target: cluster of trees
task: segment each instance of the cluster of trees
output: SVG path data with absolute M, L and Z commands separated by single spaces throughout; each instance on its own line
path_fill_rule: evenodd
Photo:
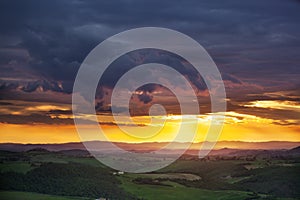
M 5 190 L 13 190 L 34 192 L 41 193 L 58 195 L 77 196 L 95 198 L 103 197 L 110 199 L 134 199 L 134 197 L 127 193 L 119 187 L 120 183 L 112 174 L 108 169 L 90 166 L 77 163 L 70 163 L 66 164 L 56 163 L 46 163 L 24 174 L 13 172 L 0 173 L 0 189 Z
M 300 174 L 300 165 L 294 165 L 285 167 L 279 166 L 275 166 L 264 168 L 260 168 L 254 169 L 249 171 L 249 176 L 250 178 L 242 180 L 239 183 L 244 190 L 257 191 L 255 192 L 262 193 L 272 195 L 279 197 L 295 198 L 300 199 L 300 178 L 299 180 Z

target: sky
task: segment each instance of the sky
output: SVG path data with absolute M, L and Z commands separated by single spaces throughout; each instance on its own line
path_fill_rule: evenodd
M 208 52 L 218 67 L 225 85 L 227 108 L 225 114 L 225 122 L 219 140 L 242 141 L 300 141 L 300 25 L 300 0 L 266 0 L 242 1 L 234 0 L 200 1 L 196 0 L 186 1 L 142 1 L 125 0 L 121 1 L 84 1 L 74 0 L 34 1 L 30 0 L 26 1 L 2 0 L 0 7 L 0 142 L 41 143 L 58 143 L 80 141 L 74 123 L 72 112 L 72 93 L 74 81 L 80 65 L 91 50 L 108 37 L 129 29 L 143 27 L 163 27 L 182 32 L 200 43 Z M 147 126 L 152 118 L 148 116 L 149 108 L 155 104 L 162 104 L 167 112 L 166 123 L 158 135 L 148 138 L 131 137 L 123 133 L 112 118 L 110 97 L 117 81 L 126 72 L 138 65 L 155 62 L 171 66 L 188 79 L 197 96 L 200 107 L 200 113 L 188 113 L 197 116 L 199 124 L 195 142 L 205 141 L 205 134 L 211 122 L 210 95 L 202 78 L 186 60 L 172 53 L 151 49 L 129 52 L 113 62 L 100 80 L 95 97 L 95 107 L 99 123 L 106 131 L 106 135 L 111 141 L 132 142 L 158 142 L 172 140 L 180 124 L 180 108 L 173 92 L 160 85 L 146 85 L 137 89 L 132 96 L 130 104 L 132 118 L 140 127 Z M 97 128 L 85 125 L 86 135 L 91 135 L 91 140 Z M 174 85 L 180 95 L 185 96 L 185 89 L 179 85 Z M 121 126 L 133 130 L 132 124 L 125 122 Z M 114 104 L 121 112 L 126 108 Z M 156 116 L 158 120 L 163 116 Z

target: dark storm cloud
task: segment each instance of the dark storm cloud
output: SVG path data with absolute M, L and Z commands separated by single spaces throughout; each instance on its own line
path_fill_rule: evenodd
M 72 115 L 72 111 L 70 110 L 61 110 L 55 109 L 57 110 L 51 110 L 47 112 L 47 114 L 60 115 L 61 114 L 68 115 Z
M 104 73 L 100 81 L 100 84 L 103 84 L 113 88 L 117 81 L 121 78 L 123 74 L 127 72 L 131 69 L 139 65 L 147 63 L 158 63 L 170 66 L 176 70 L 183 75 L 187 77 L 191 84 L 192 84 L 199 90 L 205 90 L 206 86 L 200 74 L 196 71 L 194 67 L 181 57 L 173 53 L 161 50 L 153 49 L 146 49 L 144 50 L 137 50 L 126 54 L 122 56 L 112 63 L 108 69 Z M 139 89 L 148 92 L 153 92 L 155 86 L 147 85 Z
M 139 95 L 138 96 L 139 100 L 143 102 L 145 104 L 146 104 L 152 101 L 153 97 L 153 96 L 148 93 L 143 93 Z
M 33 81 L 35 82 L 30 82 L 26 85 L 22 87 L 22 90 L 26 92 L 31 92 L 36 91 L 38 87 L 40 87 L 45 91 L 50 90 L 54 91 L 58 91 L 59 92 L 63 90 L 58 86 L 56 82 L 51 82 L 53 83 L 49 82 L 51 83 L 44 81 Z
M 281 48 L 285 46 L 292 47 L 296 50 L 299 46 L 299 37 L 300 29 L 297 25 L 300 18 L 298 10 L 299 3 L 294 1 L 251 1 L 246 2 L 232 1 L 200 2 L 196 0 L 182 3 L 171 1 L 111 1 L 107 2 L 87 1 L 56 1 L 47 2 L 33 1 L 1 1 L 1 35 L 14 37 L 20 42 L 14 45 L 23 48 L 28 51 L 32 59 L 29 65 L 45 77 L 57 80 L 73 80 L 80 64 L 89 51 L 100 42 L 110 35 L 129 28 L 144 26 L 161 26 L 175 29 L 192 36 L 208 48 L 212 54 L 227 53 L 232 56 L 225 58 L 220 57 L 220 63 L 229 64 L 237 63 L 243 70 L 251 64 L 249 60 L 261 60 L 267 57 L 267 62 L 271 60 L 285 60 L 286 55 L 285 51 L 281 52 Z M 269 52 L 256 54 L 255 49 L 266 49 L 271 46 L 279 47 Z M 240 61 L 233 57 L 234 55 L 239 56 Z M 288 53 L 294 55 L 297 51 L 292 51 Z M 281 58 L 273 54 L 280 54 Z M 291 70 L 297 67 L 290 66 Z
M 154 0 L 150 1 L 95 1 L 65 0 L 43 1 L 32 0 L 24 1 L 5 0 L 0 2 L 0 58 L 1 80 L 0 87 L 1 99 L 18 99 L 32 101 L 71 102 L 70 94 L 72 90 L 73 82 L 80 64 L 86 56 L 97 44 L 113 34 L 132 28 L 147 26 L 159 26 L 178 30 L 194 38 L 207 49 L 217 64 L 224 80 L 228 97 L 235 105 L 259 99 L 278 100 L 290 100 L 289 96 L 278 97 L 265 94 L 280 91 L 294 91 L 299 88 L 300 50 L 300 26 L 299 1 L 288 0 L 250 1 L 231 0 L 227 1 L 201 1 L 195 0 L 183 2 Z M 149 62 L 156 62 L 172 66 L 189 79 L 196 89 L 203 92 L 207 89 L 200 76 L 192 67 L 177 56 L 165 52 L 141 51 L 126 55 L 115 61 L 107 71 L 101 82 L 106 88 L 112 89 L 117 80 L 126 72 L 136 65 Z M 153 92 L 158 88 L 151 88 L 147 87 L 139 89 L 146 95 L 139 95 L 140 102 L 147 103 L 153 101 Z M 99 88 L 95 98 L 102 99 L 110 93 Z M 102 106 L 98 106 L 97 111 L 106 110 L 108 102 L 102 102 Z M 243 111 L 241 107 L 229 105 L 229 109 L 237 111 Z M 300 95 L 298 93 L 293 100 L 299 102 Z M 43 93 L 37 92 L 40 88 Z M 170 100 L 170 105 L 175 103 Z
M 69 118 L 63 118 L 65 119 L 47 116 L 40 114 L 22 115 L 17 115 L 3 114 L 5 115 L 0 115 L 0 123 L 19 124 L 74 124 L 73 119 Z
M 127 108 L 126 107 L 114 106 L 104 104 L 104 102 L 102 101 L 98 103 L 96 103 L 95 109 L 97 113 L 98 114 L 102 114 L 106 113 L 107 114 L 111 114 L 113 109 L 114 111 L 114 113 L 121 113 L 127 110 Z

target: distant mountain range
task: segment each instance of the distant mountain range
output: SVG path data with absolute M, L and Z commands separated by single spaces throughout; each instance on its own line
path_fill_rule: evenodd
M 287 150 L 295 148 L 300 146 L 300 142 L 277 141 L 261 142 L 253 142 L 231 141 L 221 141 L 216 143 L 214 150 L 209 154 L 215 154 L 219 152 L 223 154 L 231 153 L 237 150 Z M 49 144 L 29 144 L 7 143 L 0 143 L 0 150 L 13 151 L 19 152 L 22 151 L 27 151 L 32 149 L 41 148 L 45 149 L 49 151 L 58 151 L 75 150 L 73 149 L 82 150 L 86 150 L 82 142 L 76 143 Z M 169 143 L 163 142 L 155 142 L 153 143 L 113 143 L 116 145 L 128 151 L 143 151 L 147 152 L 156 150 L 162 148 Z M 104 151 L 114 151 L 111 147 L 108 142 L 90 141 L 86 143 L 88 143 L 90 147 L 95 147 L 94 150 L 97 151 L 97 146 L 100 144 Z M 200 148 L 203 144 L 203 142 L 199 143 L 193 143 L 190 147 L 187 153 L 192 154 L 197 154 Z M 177 149 L 178 150 L 183 149 L 186 143 L 176 143 L 176 149 L 167 149 L 175 153 Z

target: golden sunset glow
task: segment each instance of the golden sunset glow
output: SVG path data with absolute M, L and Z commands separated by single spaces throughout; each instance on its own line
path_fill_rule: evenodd
M 300 111 L 300 104 L 296 103 L 297 102 L 287 101 L 275 101 L 266 100 L 262 101 L 258 101 L 250 102 L 250 104 L 247 104 L 243 106 L 250 107 L 267 108 L 281 109 L 284 110 L 293 110 Z
M 225 122 L 218 141 L 248 141 L 252 142 L 267 141 L 300 141 L 300 137 L 299 133 L 300 129 L 298 125 L 284 125 L 276 124 L 276 120 L 258 117 L 253 115 L 242 114 L 234 112 L 227 112 L 225 115 Z M 132 119 L 139 127 L 133 127 L 125 121 L 121 126 L 126 126 L 131 134 L 136 134 L 135 136 L 124 133 L 116 124 L 107 124 L 112 121 L 112 116 L 98 116 L 101 126 L 104 131 L 105 135 L 109 141 L 134 143 L 149 142 L 168 142 L 173 140 L 180 127 L 181 119 L 182 116 L 178 115 L 164 116 L 155 116 L 162 120 L 166 120 L 165 124 L 159 123 L 151 125 L 161 126 L 162 129 L 152 137 L 147 138 L 151 131 L 156 130 L 148 127 L 150 119 L 148 116 L 137 116 Z M 1 143 L 11 142 L 22 143 L 54 143 L 75 142 L 79 142 L 80 140 L 74 125 L 55 125 L 33 124 L 28 125 L 24 124 L 4 124 L 0 124 L 1 134 Z M 206 140 L 206 135 L 211 122 L 211 114 L 206 115 L 201 115 L 197 116 L 198 120 L 198 130 L 194 142 L 201 142 Z M 85 138 L 92 140 L 100 139 L 105 140 L 105 138 L 99 136 L 98 131 L 98 127 L 94 127 L 90 125 L 83 125 L 86 132 Z M 140 128 L 148 128 L 143 130 L 149 132 L 139 132 Z M 31 134 L 20 134 L 20 132 L 26 132 Z M 186 141 L 178 141 L 182 142 Z

